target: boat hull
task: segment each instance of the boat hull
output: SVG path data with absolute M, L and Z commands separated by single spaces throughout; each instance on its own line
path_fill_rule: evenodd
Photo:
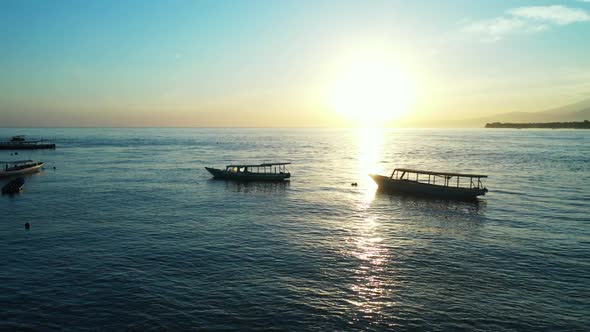
M 6 171 L 0 169 L 0 177 L 8 177 L 17 176 L 34 173 L 40 171 L 42 166 L 45 164 L 43 162 L 39 162 L 32 166 L 16 170 L 10 170 Z
M 212 174 L 215 179 L 221 179 L 243 181 L 282 181 L 290 178 L 290 173 L 263 173 L 241 172 L 229 172 L 224 170 L 207 167 L 205 168 L 208 172 Z
M 25 181 L 23 178 L 19 177 L 11 181 L 2 187 L 2 194 L 14 194 L 19 193 L 22 189 L 24 185 Z
M 24 150 L 45 149 L 55 149 L 57 145 L 50 143 L 37 144 L 25 143 L 0 143 L 0 150 Z
M 435 197 L 443 199 L 464 200 L 472 200 L 477 198 L 477 196 L 483 196 L 487 192 L 487 188 L 464 188 L 450 187 L 417 182 L 413 181 L 396 179 L 392 179 L 388 177 L 379 175 L 370 175 L 379 187 L 380 191 L 396 193 L 402 193 L 406 194 L 431 197 Z

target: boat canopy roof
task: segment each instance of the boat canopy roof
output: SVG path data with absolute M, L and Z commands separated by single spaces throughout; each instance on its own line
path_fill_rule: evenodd
M 444 172 L 426 171 L 411 169 L 402 168 L 398 168 L 394 170 L 394 171 L 413 173 L 432 175 L 439 176 L 453 176 L 462 177 L 483 178 L 487 178 L 487 175 L 468 174 L 456 173 Z
M 288 165 L 292 163 L 288 162 L 280 162 L 278 163 L 272 163 L 252 164 L 239 164 L 227 165 L 226 167 L 269 167 L 283 165 Z
M 0 164 L 21 164 L 33 162 L 35 161 L 31 160 L 18 160 L 16 161 L 0 161 Z

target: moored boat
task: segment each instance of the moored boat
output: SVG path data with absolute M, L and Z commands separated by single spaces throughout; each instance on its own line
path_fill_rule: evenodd
M 23 135 L 13 136 L 9 141 L 0 142 L 0 150 L 14 150 L 29 149 L 27 150 L 34 149 L 55 149 L 56 145 L 52 143 L 48 143 L 42 140 L 38 140 L 34 141 L 26 140 Z
M 2 194 L 12 194 L 19 193 L 22 189 L 24 185 L 25 181 L 24 178 L 20 177 L 12 180 L 2 187 Z
M 483 185 L 480 179 L 488 177 L 486 175 L 453 173 L 415 170 L 402 168 L 394 169 L 390 177 L 379 175 L 369 174 L 379 186 L 379 190 L 387 192 L 394 192 L 417 195 L 436 197 L 446 199 L 470 200 L 486 194 L 489 191 Z
M 211 173 L 215 179 L 226 179 L 244 181 L 281 181 L 290 178 L 291 175 L 285 166 L 291 163 L 263 163 L 261 164 L 227 165 L 224 169 L 220 169 L 205 167 L 207 171 Z
M 0 165 L 4 165 L 0 170 L 0 177 L 5 177 L 18 176 L 33 173 L 39 171 L 44 164 L 43 162 L 38 162 L 31 160 L 21 160 L 17 161 L 0 161 Z

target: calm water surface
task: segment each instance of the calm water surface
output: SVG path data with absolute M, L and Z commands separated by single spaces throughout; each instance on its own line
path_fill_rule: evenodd
M 29 177 L 21 195 L 0 197 L 0 330 L 152 330 L 223 329 L 330 330 L 587 330 L 590 323 L 590 131 L 532 130 L 372 130 L 172 129 L 0 129 L 0 137 L 22 134 L 55 139 L 59 149 L 23 152 L 11 157 L 11 151 L 0 151 L 0 160 L 13 158 L 43 160 L 48 165 L 42 173 Z M 447 202 L 376 193 L 368 172 L 389 173 L 396 166 L 490 174 L 485 184 L 491 191 L 477 203 Z M 239 183 L 211 180 L 203 166 L 223 166 L 231 162 L 291 161 L 293 178 L 285 184 Z M 33 225 L 28 232 L 24 228 L 25 221 Z

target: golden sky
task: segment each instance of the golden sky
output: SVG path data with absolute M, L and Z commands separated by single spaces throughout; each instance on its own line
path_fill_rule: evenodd
M 270 2 L 155 2 L 139 6 L 115 1 L 98 1 L 87 4 L 3 2 L 0 6 L 0 41 L 4 51 L 0 61 L 0 126 L 87 126 L 278 127 L 403 126 L 454 126 L 471 125 L 470 119 L 477 119 L 500 113 L 540 111 L 585 99 L 590 96 L 590 42 L 590 3 L 576 2 L 553 5 L 529 2 L 524 7 L 511 2 L 458 0 L 442 3 L 437 1 L 339 2 L 308 2 L 292 1 Z

